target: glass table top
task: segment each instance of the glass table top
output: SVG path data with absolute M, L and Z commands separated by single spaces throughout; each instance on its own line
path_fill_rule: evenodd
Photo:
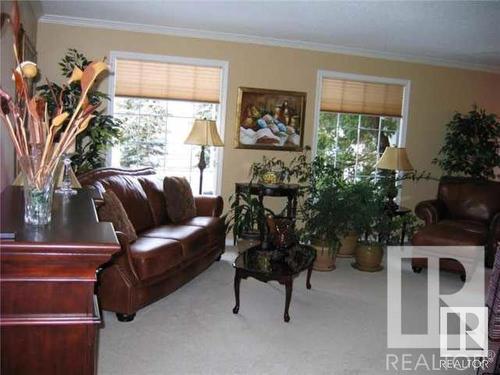
M 288 249 L 282 250 L 262 250 L 260 245 L 252 247 L 241 253 L 234 262 L 233 267 L 249 272 L 263 274 L 273 277 L 288 276 L 297 274 L 311 266 L 316 256 L 316 251 L 311 246 L 296 244 Z

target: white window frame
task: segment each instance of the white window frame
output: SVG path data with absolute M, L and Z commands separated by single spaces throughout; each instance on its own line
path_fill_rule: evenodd
M 403 99 L 402 116 L 397 147 L 405 147 L 406 141 L 407 125 L 409 109 L 409 105 L 411 86 L 411 81 L 409 80 L 386 77 L 349 73 L 334 71 L 322 70 L 318 70 L 317 77 L 314 119 L 314 124 L 312 146 L 312 152 L 313 158 L 317 153 L 317 146 L 319 125 L 321 101 L 322 85 L 324 78 L 330 78 L 348 80 L 360 81 L 373 83 L 392 84 L 400 85 L 404 87 L 403 94 Z
M 116 60 L 122 59 L 159 62 L 177 64 L 201 66 L 213 67 L 217 67 L 221 69 L 220 102 L 218 112 L 218 130 L 222 140 L 224 140 L 227 100 L 228 75 L 229 71 L 229 61 L 176 56 L 149 54 L 121 51 L 110 51 L 109 58 L 109 62 L 112 72 L 109 79 L 108 88 L 108 93 L 110 100 L 108 107 L 108 114 L 113 116 L 114 110 L 114 104 L 116 77 L 114 73 L 116 70 Z M 224 147 L 216 147 L 217 158 L 216 173 L 217 174 L 215 191 L 216 195 L 221 195 L 222 185 L 223 161 L 223 153 Z M 111 150 L 108 151 L 106 161 L 108 165 L 111 163 Z

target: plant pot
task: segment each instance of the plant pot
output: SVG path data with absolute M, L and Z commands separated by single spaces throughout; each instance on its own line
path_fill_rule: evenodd
M 238 252 L 240 253 L 248 249 L 249 248 L 257 245 L 260 244 L 260 232 L 256 231 L 247 231 L 249 232 L 244 232 L 238 237 L 237 244 Z
M 361 271 L 368 272 L 376 272 L 380 271 L 384 268 L 381 264 L 383 256 L 383 246 L 378 243 L 359 243 L 356 247 L 354 255 L 356 261 L 351 265 L 355 268 Z
M 355 249 L 357 245 L 358 235 L 354 232 L 349 234 L 342 238 L 341 239 L 341 245 L 337 254 L 337 257 L 342 258 L 350 258 L 354 256 Z
M 316 258 L 313 265 L 313 269 L 316 271 L 333 271 L 336 267 L 336 258 L 335 254 L 323 241 L 317 240 L 313 240 L 311 244 L 316 250 Z

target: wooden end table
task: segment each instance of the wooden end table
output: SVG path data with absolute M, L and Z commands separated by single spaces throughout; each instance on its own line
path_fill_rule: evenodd
M 247 279 L 247 277 L 252 277 L 262 282 L 277 281 L 286 287 L 286 295 L 284 315 L 284 322 L 290 322 L 289 309 L 293 287 L 293 281 L 302 271 L 307 270 L 307 274 L 306 285 L 307 289 L 311 288 L 310 280 L 316 253 L 315 249 L 309 246 L 296 244 L 287 250 L 262 250 L 260 245 L 252 247 L 242 253 L 238 256 L 233 264 L 235 269 L 234 288 L 236 304 L 233 309 L 234 314 L 239 313 L 240 303 L 240 285 L 241 279 Z

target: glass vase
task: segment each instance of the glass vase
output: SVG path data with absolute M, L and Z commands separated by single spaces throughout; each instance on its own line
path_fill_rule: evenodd
M 36 184 L 30 179 L 25 177 L 24 184 L 24 219 L 25 223 L 38 226 L 50 223 L 52 210 L 52 201 L 54 188 L 53 177 L 49 176 L 41 183 Z

